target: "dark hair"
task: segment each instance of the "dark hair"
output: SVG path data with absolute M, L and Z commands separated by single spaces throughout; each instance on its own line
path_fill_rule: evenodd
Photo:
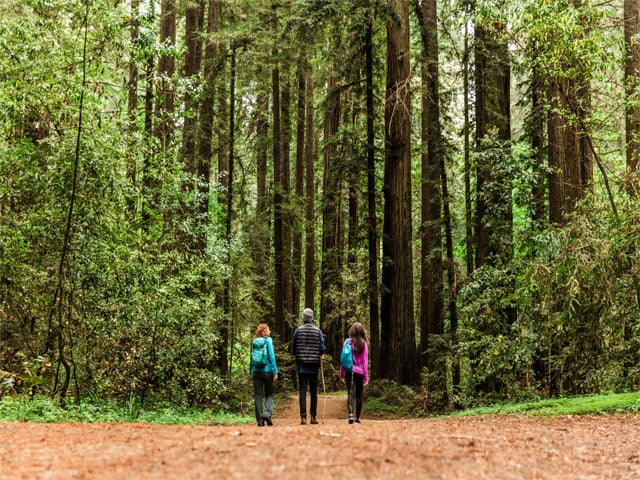
M 367 342 L 365 329 L 362 323 L 356 322 L 350 327 L 349 331 L 349 335 L 350 339 L 354 342 L 355 346 L 355 351 L 360 354 L 364 348 L 364 344 Z

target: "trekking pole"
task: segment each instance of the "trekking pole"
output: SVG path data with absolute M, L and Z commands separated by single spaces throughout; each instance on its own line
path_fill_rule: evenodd
M 322 419 L 324 423 L 325 408 L 326 406 L 326 390 L 323 365 L 323 360 L 321 357 L 321 375 L 323 390 L 323 398 Z

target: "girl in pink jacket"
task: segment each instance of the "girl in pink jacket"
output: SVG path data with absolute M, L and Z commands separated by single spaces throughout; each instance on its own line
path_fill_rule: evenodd
M 360 423 L 360 415 L 362 410 L 363 398 L 363 386 L 368 384 L 368 346 L 364 327 L 360 322 L 356 322 L 349 328 L 349 338 L 344 342 L 350 341 L 353 354 L 353 368 L 349 370 L 340 365 L 340 380 L 346 382 L 348 393 L 347 403 L 349 415 L 349 424 Z M 353 408 L 354 398 L 354 389 L 355 391 L 355 418 Z

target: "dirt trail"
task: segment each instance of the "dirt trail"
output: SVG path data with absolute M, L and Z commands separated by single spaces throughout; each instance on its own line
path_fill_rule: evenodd
M 412 420 L 375 420 L 364 417 L 362 425 L 349 425 L 346 420 L 345 397 L 319 396 L 319 425 L 300 425 L 296 399 L 277 407 L 273 427 L 259 427 L 255 424 L 239 426 L 164 426 L 145 424 L 62 424 L 0 423 L 0 479 L 243 479 L 252 478 L 285 480 L 350 478 L 355 479 L 527 479 L 597 480 L 606 479 L 640 479 L 640 415 L 538 417 L 527 418 L 514 415 Z

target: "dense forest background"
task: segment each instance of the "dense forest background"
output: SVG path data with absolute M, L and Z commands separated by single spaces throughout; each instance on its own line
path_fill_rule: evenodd
M 248 379 L 248 344 L 258 321 L 271 324 L 283 385 L 292 386 L 296 379 L 288 345 L 304 307 L 314 308 L 331 356 L 336 354 L 351 322 L 363 321 L 369 334 L 372 378 L 408 386 L 421 393 L 426 409 L 437 410 L 488 398 L 541 397 L 637 388 L 640 383 L 640 212 L 638 208 L 640 133 L 640 0 L 411 0 L 3 0 L 0 10 L 0 369 L 5 374 L 1 391 L 36 388 L 60 399 L 86 397 L 215 406 L 232 396 L 236 383 Z

